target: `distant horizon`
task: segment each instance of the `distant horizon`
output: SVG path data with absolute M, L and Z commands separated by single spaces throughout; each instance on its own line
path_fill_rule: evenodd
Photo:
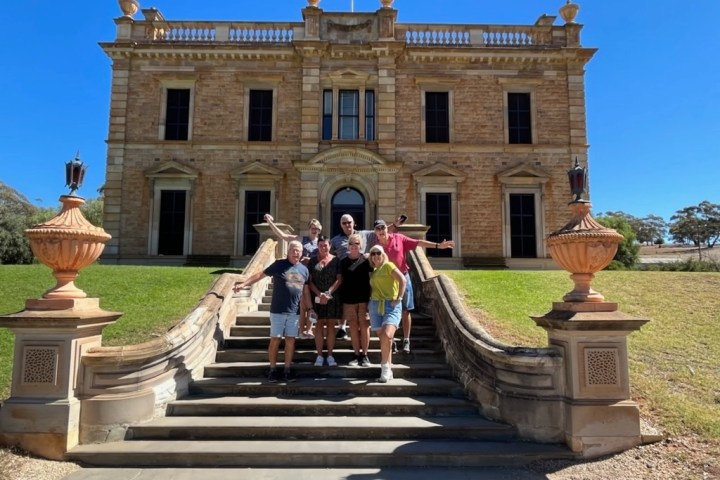
M 720 18 L 720 1 L 700 0 L 683 9 L 668 0 L 657 0 L 651 8 L 623 8 L 608 2 L 578 2 L 580 9 L 577 20 L 582 26 L 581 45 L 598 50 L 586 67 L 585 81 L 590 193 L 594 215 L 619 210 L 639 218 L 656 215 L 667 221 L 680 209 L 707 201 L 720 204 L 720 145 L 715 140 L 720 137 L 720 64 L 716 61 L 720 40 L 713 28 L 696 28 L 698 10 L 706 18 Z M 97 44 L 115 39 L 115 19 L 121 15 L 117 2 L 75 1 L 71 8 L 59 2 L 28 0 L 9 3 L 2 8 L 9 20 L 0 31 L 4 75 L 0 77 L 0 87 L 7 98 L 0 118 L 0 179 L 39 207 L 55 207 L 58 197 L 68 191 L 64 186 L 64 163 L 74 158 L 77 151 L 88 166 L 86 181 L 78 194 L 88 199 L 98 197 L 97 190 L 104 184 L 112 63 Z M 507 0 L 501 4 L 462 0 L 447 2 L 441 8 L 432 0 L 395 0 L 400 23 L 451 23 L 531 25 L 543 14 L 557 16 L 554 24 L 563 24 L 557 11 L 566 0 Z M 267 3 L 228 4 L 225 0 L 210 0 L 200 3 L 183 0 L 154 0 L 151 5 L 140 0 L 141 8 L 157 7 L 167 19 L 269 21 L 301 21 L 306 0 L 282 0 L 267 8 Z M 378 0 L 321 0 L 320 7 L 328 11 L 374 12 L 380 5 Z

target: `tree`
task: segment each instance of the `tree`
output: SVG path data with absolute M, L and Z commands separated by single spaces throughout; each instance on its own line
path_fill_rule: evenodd
M 639 245 L 636 240 L 636 235 L 627 217 L 619 215 L 615 216 L 610 215 L 608 216 L 599 216 L 595 221 L 606 227 L 614 229 L 625 238 L 619 243 L 617 252 L 609 268 L 614 270 L 620 266 L 623 268 L 633 268 L 638 261 L 639 257 Z
M 650 244 L 660 244 L 664 242 L 664 239 L 667 233 L 667 224 L 662 217 L 651 214 L 639 220 L 639 228 L 642 233 L 642 239 L 640 234 L 636 231 L 638 241 Z
M 692 243 L 699 248 L 705 243 L 710 249 L 715 245 L 720 238 L 720 205 L 712 203 L 708 201 L 704 201 L 697 205 L 686 207 L 677 211 L 671 218 L 670 227 L 670 233 L 673 239 L 680 243 Z
M 24 229 L 31 227 L 30 220 L 36 208 L 28 200 L 25 196 L 0 181 L 0 264 L 23 264 L 32 263 L 33 257 L 27 238 L 24 233 Z

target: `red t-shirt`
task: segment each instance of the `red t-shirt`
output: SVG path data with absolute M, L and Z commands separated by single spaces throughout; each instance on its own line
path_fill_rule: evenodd
M 378 242 L 377 244 L 383 246 L 390 262 L 396 265 L 399 270 L 404 274 L 410 270 L 406 260 L 406 252 L 411 251 L 416 249 L 419 243 L 419 240 L 413 239 L 402 234 L 398 233 L 388 233 L 388 245 L 383 245 Z

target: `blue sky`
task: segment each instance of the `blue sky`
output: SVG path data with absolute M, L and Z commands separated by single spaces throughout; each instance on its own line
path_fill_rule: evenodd
M 582 45 L 599 49 L 587 67 L 586 84 L 591 193 L 594 213 L 620 210 L 639 217 L 654 213 L 668 220 L 676 210 L 707 200 L 720 204 L 720 39 L 715 22 L 720 16 L 720 0 L 671 1 L 667 0 L 579 1 L 580 11 L 576 21 L 583 24 Z M 64 162 L 73 159 L 77 150 L 90 168 L 80 195 L 93 198 L 104 181 L 110 86 L 110 62 L 97 43 L 115 39 L 114 18 L 122 14 L 115 0 L 77 0 L 73 2 L 25 0 L 4 3 L 0 33 L 0 89 L 3 99 L 0 109 L 0 180 L 18 190 L 39 206 L 56 206 L 59 195 L 67 193 L 64 183 Z M 433 0 L 395 0 L 399 22 L 431 23 L 532 24 L 543 13 L 556 15 L 565 0 L 441 1 Z M 228 0 L 140 0 L 142 8 L 157 7 L 167 19 L 266 20 L 300 21 L 305 0 L 278 0 L 274 1 Z M 351 0 L 321 0 L 320 7 L 327 11 L 350 11 Z M 379 8 L 379 0 L 354 0 L 355 11 L 372 11 Z

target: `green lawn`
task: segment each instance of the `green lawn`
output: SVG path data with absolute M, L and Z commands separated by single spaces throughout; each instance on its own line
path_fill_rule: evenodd
M 122 312 L 123 316 L 114 324 L 107 327 L 103 333 L 103 345 L 120 345 L 141 343 L 165 332 L 190 312 L 217 277 L 213 273 L 217 268 L 189 268 L 93 265 L 82 270 L 76 284 L 91 297 L 100 297 L 100 305 L 104 310 Z M 50 269 L 42 265 L 19 266 L 13 265 L 0 265 L 0 314 L 12 313 L 23 310 L 26 298 L 40 298 L 44 292 L 55 285 L 55 280 Z M 14 336 L 8 329 L 0 328 L 0 399 L 8 398 L 11 377 L 12 355 Z
M 637 272 L 600 272 L 592 285 L 611 301 L 619 302 L 621 310 L 628 314 L 651 319 L 650 323 L 629 337 L 631 380 L 633 398 L 640 403 L 643 414 L 652 417 L 672 435 L 695 434 L 712 442 L 720 439 L 720 273 Z M 107 310 L 125 312 L 119 321 L 104 331 L 104 345 L 118 345 L 140 343 L 164 332 L 190 311 L 216 277 L 212 268 L 185 268 L 94 265 L 82 271 L 77 284 L 91 296 L 100 298 L 102 307 Z M 535 325 L 528 315 L 544 314 L 573 287 L 567 273 L 558 271 L 473 271 L 443 271 L 456 281 L 470 308 L 482 313 L 477 318 L 489 332 L 501 341 L 514 345 L 543 346 L 547 344 L 545 331 Z M 42 265 L 24 266 L 0 266 L 0 313 L 12 313 L 22 309 L 26 298 L 38 298 L 55 283 L 50 270 Z M 12 334 L 6 329 L 0 329 L 0 398 L 8 397 L 12 357 Z
M 655 418 L 670 434 L 696 434 L 708 440 L 720 440 L 720 273 L 639 272 L 616 272 L 604 271 L 597 274 L 593 287 L 604 295 L 608 301 L 618 302 L 620 310 L 631 315 L 652 320 L 638 332 L 631 334 L 628 340 L 632 396 L 641 405 L 642 414 Z M 550 310 L 552 301 L 559 301 L 573 286 L 566 272 L 480 271 L 449 271 L 445 273 L 456 281 L 469 306 L 481 311 L 485 328 L 497 338 L 507 343 L 517 345 L 547 346 L 546 334 L 528 316 L 532 314 L 543 314 Z

